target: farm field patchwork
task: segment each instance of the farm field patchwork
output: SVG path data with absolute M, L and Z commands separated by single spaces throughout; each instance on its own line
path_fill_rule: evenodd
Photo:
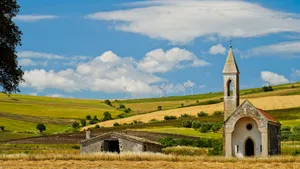
M 219 104 L 197 106 L 187 107 L 174 109 L 162 111 L 158 111 L 151 113 L 143 114 L 130 117 L 126 118 L 107 121 L 100 123 L 99 122 L 100 126 L 111 127 L 112 127 L 115 122 L 116 124 L 116 122 L 120 124 L 127 123 L 127 124 L 132 122 L 135 120 L 137 121 L 148 122 L 152 119 L 163 120 L 165 116 L 170 115 L 176 116 L 178 117 L 182 114 L 188 114 L 196 116 L 198 112 L 202 111 L 206 112 L 210 114 L 213 114 L 213 112 L 223 110 L 223 103 L 217 103 Z M 259 98 L 252 98 L 248 100 L 255 106 L 262 109 L 266 110 L 283 109 L 299 107 L 300 105 L 300 95 L 294 95 L 290 96 L 275 96 Z M 88 126 L 84 128 L 84 129 L 95 126 L 96 125 L 91 125 L 93 126 Z M 241 102 L 245 101 L 242 98 Z
M 161 127 L 159 128 L 151 128 L 135 129 L 133 130 L 140 131 L 155 132 L 159 133 L 163 133 L 176 134 L 190 136 L 198 137 L 213 138 L 221 138 L 222 136 L 222 134 L 220 133 L 214 133 L 210 132 L 206 133 L 202 133 L 198 131 L 191 128 L 175 127 Z

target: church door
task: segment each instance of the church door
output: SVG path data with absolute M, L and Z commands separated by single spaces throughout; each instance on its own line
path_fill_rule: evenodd
M 245 143 L 245 156 L 254 156 L 254 143 L 252 139 L 250 138 L 248 138 Z

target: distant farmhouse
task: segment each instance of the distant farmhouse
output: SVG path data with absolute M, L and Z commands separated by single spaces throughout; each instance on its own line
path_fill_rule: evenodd
M 239 101 L 239 75 L 240 73 L 233 54 L 232 47 L 231 45 L 230 48 L 225 65 L 223 70 L 224 86 L 224 114 L 223 147 L 224 155 L 227 157 L 235 156 L 238 157 L 250 156 L 265 157 L 271 155 L 275 155 L 280 154 L 280 128 L 281 124 L 279 123 L 272 117 L 262 110 L 255 107 L 248 101 L 244 101 L 240 106 Z
M 151 141 L 146 139 L 133 136 L 125 134 L 112 132 L 111 133 L 107 133 L 96 137 L 91 137 L 91 131 L 89 128 L 86 132 L 86 139 L 80 143 L 80 152 L 84 154 L 92 153 L 107 152 L 115 152 L 119 153 L 124 152 L 161 152 L 162 150 L 162 145 L 156 142 Z

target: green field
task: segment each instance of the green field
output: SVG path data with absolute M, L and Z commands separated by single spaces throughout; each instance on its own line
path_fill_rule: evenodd
M 213 138 L 221 138 L 222 136 L 222 134 L 220 133 L 214 133 L 210 132 L 206 133 L 202 133 L 198 131 L 191 128 L 175 127 L 166 126 L 166 127 L 155 128 L 151 128 L 135 129 L 137 131 L 143 131 L 152 132 L 163 133 L 174 134 L 190 136 L 198 137 Z
M 5 132 L 0 132 L 0 140 L 5 140 L 40 135 L 35 128 L 38 123 L 42 123 L 46 125 L 47 129 L 44 134 L 51 134 L 67 132 L 73 132 L 70 128 L 71 123 L 85 118 L 87 115 L 96 116 L 100 119 L 102 118 L 105 111 L 109 111 L 112 115 L 113 118 L 117 118 L 117 115 L 122 114 L 126 117 L 149 112 L 157 111 L 157 106 L 161 105 L 163 110 L 191 106 L 207 104 L 211 104 L 215 102 L 222 102 L 223 92 L 218 92 L 214 93 L 210 93 L 186 96 L 173 96 L 162 98 L 133 99 L 131 100 L 111 100 L 113 105 L 112 106 L 105 105 L 103 100 L 64 98 L 56 98 L 36 96 L 20 95 L 19 94 L 8 96 L 0 93 L 0 126 L 5 126 Z M 241 97 L 246 98 L 288 95 L 296 95 L 300 93 L 300 83 L 299 83 L 274 86 L 274 92 L 263 92 L 260 88 L 241 90 Z M 293 126 L 298 124 L 300 117 L 299 108 L 291 108 L 293 109 L 281 110 L 276 110 L 268 112 L 276 118 L 282 121 L 282 125 L 289 125 Z M 201 136 L 201 133 L 196 131 L 185 131 L 172 129 L 173 125 L 169 128 L 165 128 L 164 132 L 170 133 Z M 118 109 L 121 103 L 132 110 L 130 113 L 124 114 L 123 110 Z M 155 125 L 151 125 L 153 132 L 158 132 Z M 163 122 L 157 127 L 169 125 L 169 123 L 163 124 Z M 214 137 L 219 134 L 211 133 L 212 137 Z M 216 120 L 208 118 L 204 121 Z M 290 87 L 294 84 L 294 88 Z M 178 125 L 174 127 L 179 127 Z
M 36 126 L 39 122 L 45 124 L 46 128 L 45 134 L 53 134 L 67 132 L 71 132 L 70 126 L 73 121 L 79 121 L 79 119 L 85 119 L 86 115 L 96 116 L 101 119 L 105 111 L 109 111 L 112 115 L 112 117 L 116 117 L 120 112 L 120 111 L 103 103 L 104 102 L 99 100 L 77 99 L 73 99 L 42 97 L 37 96 L 15 95 L 8 96 L 0 93 L 0 126 L 5 126 L 5 132 L 0 132 L 0 140 L 14 139 L 39 135 Z

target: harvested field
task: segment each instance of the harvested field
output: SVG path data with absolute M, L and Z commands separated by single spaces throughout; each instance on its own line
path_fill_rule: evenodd
M 259 162 L 255 163 L 247 162 L 203 162 L 199 161 L 195 162 L 177 162 L 155 161 L 136 161 L 132 162 L 128 161 L 81 161 L 72 160 L 68 161 L 57 160 L 33 161 L 27 161 L 19 160 L 17 161 L 0 161 L 1 163 L 0 169 L 21 169 L 19 168 L 26 169 L 28 168 L 33 169 L 41 169 L 39 168 L 48 169 L 54 169 L 52 168 L 61 169 L 73 169 L 90 168 L 113 169 L 128 169 L 132 168 L 139 169 L 146 169 L 144 168 L 153 169 L 183 169 L 181 168 L 188 169 L 193 169 L 197 168 L 202 169 L 214 168 L 218 169 L 223 168 L 221 169 L 245 168 L 254 169 L 258 168 L 263 169 L 268 169 L 272 168 L 281 169 L 296 169 L 300 168 L 300 162 L 292 163 L 263 163 Z
M 199 168 L 265 168 L 300 168 L 300 157 L 281 156 L 266 158 L 248 158 L 242 159 L 218 157 L 211 157 L 203 156 L 199 157 L 187 156 L 180 156 L 146 153 L 134 153 L 121 155 L 108 153 L 109 154 L 85 155 L 21 155 L 14 155 L 0 156 L 0 160 L 1 164 L 0 169 L 15 168 L 43 168 L 47 169 L 54 168 L 117 168 L 121 169 L 134 168 L 173 168 L 175 169 L 180 168 L 190 169 Z
M 164 116 L 171 115 L 173 115 L 178 117 L 182 114 L 186 113 L 192 115 L 197 115 L 198 112 L 203 111 L 208 112 L 206 113 L 212 114 L 214 111 L 223 110 L 223 103 L 217 103 L 219 104 L 207 105 L 197 106 L 182 108 L 175 109 L 155 112 L 146 114 L 138 115 L 127 118 L 112 120 L 100 123 L 99 122 L 99 126 L 112 127 L 115 122 L 116 124 L 116 122 L 120 124 L 129 123 L 133 122 L 135 120 L 137 121 L 148 122 L 152 119 L 164 120 Z M 299 107 L 300 105 L 300 95 L 294 95 L 290 96 L 275 96 L 249 99 L 250 102 L 255 106 L 262 109 L 266 110 L 283 109 L 295 107 Z M 82 129 L 86 129 L 90 127 L 94 127 L 96 125 L 92 125 L 90 126 L 85 127 Z M 242 98 L 241 102 L 245 101 Z

